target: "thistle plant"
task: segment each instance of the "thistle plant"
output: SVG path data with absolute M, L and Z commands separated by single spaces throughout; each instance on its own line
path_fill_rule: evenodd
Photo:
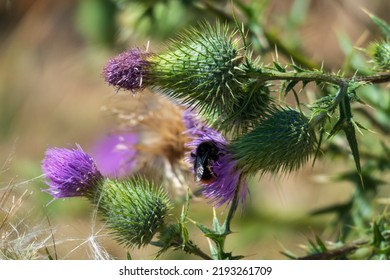
M 42 166 L 50 188 L 46 191 L 55 198 L 86 196 L 96 208 L 116 240 L 127 247 L 141 247 L 149 244 L 159 247 L 158 256 L 170 249 L 183 251 L 205 259 L 239 259 L 244 257 L 225 250 L 225 242 L 231 232 L 231 223 L 240 205 L 244 213 L 249 191 L 248 179 L 256 175 L 289 175 L 318 158 L 332 153 L 333 138 L 342 137 L 347 146 L 343 153 L 352 157 L 356 169 L 350 174 L 344 174 L 343 178 L 354 182 L 356 192 L 346 204 L 317 210 L 312 214 L 336 213 L 343 226 L 338 242 L 329 247 L 318 237 L 307 246 L 308 255 L 302 258 L 348 258 L 360 248 L 373 250 L 369 258 L 389 258 L 388 215 L 384 215 L 369 222 L 366 214 L 371 208 L 365 211 L 358 208 L 370 204 L 373 195 L 382 181 L 374 179 L 366 161 L 375 156 L 362 153 L 357 133 L 367 129 L 355 117 L 355 103 L 365 104 L 359 92 L 367 86 L 390 82 L 389 61 L 389 42 L 390 27 L 383 21 L 371 15 L 372 20 L 382 29 L 385 39 L 372 44 L 366 53 L 371 55 L 372 66 L 368 74 L 356 73 L 350 76 L 314 67 L 304 59 L 287 63 L 280 62 L 277 53 L 270 65 L 257 55 L 248 37 L 253 31 L 237 24 L 237 19 L 221 12 L 223 19 L 235 25 L 202 23 L 183 32 L 168 43 L 165 49 L 153 52 L 136 47 L 128 50 L 109 60 L 103 69 L 103 75 L 106 82 L 117 90 L 122 90 L 141 95 L 148 89 L 170 100 L 182 110 L 181 120 L 182 130 L 171 134 L 180 139 L 174 145 L 164 145 L 162 150 L 180 151 L 176 153 L 162 152 L 158 154 L 172 165 L 185 157 L 187 171 L 191 171 L 193 175 L 192 181 L 184 186 L 197 185 L 200 193 L 213 208 L 225 206 L 229 209 L 222 224 L 215 213 L 211 228 L 190 219 L 190 204 L 193 193 L 188 189 L 181 215 L 167 224 L 166 218 L 172 205 L 166 192 L 146 179 L 133 176 L 131 163 L 126 173 L 130 177 L 109 179 L 104 177 L 93 159 L 79 148 L 71 150 L 65 149 L 49 149 Z M 210 253 L 206 253 L 191 240 L 187 225 L 190 220 L 209 239 Z M 347 236 L 352 236 L 351 225 L 364 227 L 368 238 L 347 243 Z M 374 168 L 389 169 L 388 158 L 390 149 L 383 143 L 384 157 L 376 159 Z M 320 94 L 310 101 L 300 94 L 309 84 L 316 85 Z M 115 154 L 112 167 L 130 158 L 137 160 L 138 151 L 130 153 Z M 137 139 L 134 148 L 142 152 L 156 150 L 139 140 L 138 135 L 133 136 Z M 301 258 L 287 252 L 283 253 L 290 258 Z M 245 4 L 240 4 L 241 12 L 246 13 Z M 133 129 L 132 133 L 139 133 L 140 129 Z
M 257 127 L 247 134 L 233 141 L 230 146 L 234 158 L 238 159 L 238 168 L 247 174 L 255 174 L 259 172 L 264 173 L 268 172 L 273 173 L 288 173 L 297 170 L 307 162 L 315 149 L 316 142 L 314 130 L 310 126 L 309 119 L 301 113 L 290 108 L 278 108 L 270 112 L 268 117 Z
M 47 184 L 51 187 L 45 191 L 52 195 L 54 199 L 69 197 L 81 196 L 85 197 L 95 206 L 111 232 L 120 243 L 124 243 L 128 247 L 140 247 L 148 244 L 153 237 L 164 225 L 164 219 L 168 214 L 171 207 L 168 199 L 165 193 L 160 188 L 156 187 L 142 179 L 135 179 L 123 181 L 113 180 L 103 177 L 92 158 L 82 150 L 80 146 L 74 149 L 56 148 L 52 148 L 48 150 L 42 164 L 43 172 L 47 180 Z
M 157 89 L 169 97 L 177 99 L 186 106 L 196 108 L 210 124 L 213 124 L 223 130 L 231 129 L 233 124 L 235 131 L 245 131 L 259 121 L 259 112 L 267 110 L 271 99 L 267 85 L 260 85 L 245 75 L 245 70 L 248 66 L 248 61 L 244 62 L 244 58 L 237 41 L 234 38 L 237 32 L 230 32 L 227 26 L 219 25 L 215 28 L 205 22 L 200 29 L 193 28 L 182 34 L 170 43 L 166 51 L 159 54 L 148 53 L 137 48 L 131 49 L 110 60 L 104 68 L 103 72 L 105 80 L 111 85 L 124 90 L 135 90 L 147 86 Z

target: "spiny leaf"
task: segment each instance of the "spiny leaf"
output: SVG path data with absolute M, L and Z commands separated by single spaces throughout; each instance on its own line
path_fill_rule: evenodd
M 365 11 L 369 16 L 374 23 L 380 28 L 384 36 L 389 40 L 390 38 L 390 27 L 385 21 L 378 17 L 365 10 Z
M 308 238 L 309 247 L 308 250 L 310 253 L 319 253 L 321 252 L 314 242 L 310 239 Z
M 323 242 L 317 234 L 316 236 L 316 241 L 322 252 L 326 252 L 328 250 L 327 248 Z
M 345 203 L 332 205 L 322 208 L 315 210 L 310 212 L 311 215 L 317 215 L 333 213 L 344 213 L 349 212 L 352 206 L 352 200 L 349 201 Z
M 210 241 L 209 244 L 210 252 L 211 254 L 213 259 L 216 260 L 218 259 L 218 251 L 216 247 L 214 246 L 213 245 Z
M 220 224 L 217 216 L 216 213 L 215 209 L 212 210 L 214 210 L 213 213 L 213 228 L 216 233 L 222 234 L 224 231 L 225 227 Z
M 281 251 L 280 253 L 290 259 L 295 260 L 299 258 L 291 252 L 289 251 Z
M 206 235 L 218 234 L 214 231 L 215 230 L 210 229 L 207 227 L 201 224 L 197 223 L 194 224 Z
M 341 130 L 342 130 L 343 126 L 345 122 L 345 120 L 343 119 L 339 119 L 333 127 L 328 136 L 328 139 L 335 135 Z
M 380 246 L 381 242 L 385 240 L 381 232 L 378 224 L 376 220 L 373 225 L 373 240 L 372 242 L 374 246 L 378 247 Z
M 355 130 L 353 125 L 352 122 L 347 122 L 347 127 L 346 125 L 343 129 L 347 139 L 352 152 L 352 154 L 354 158 L 356 168 L 361 180 L 362 186 L 364 186 L 364 182 L 363 181 L 361 167 L 360 162 L 360 158 L 358 146 L 358 142 L 357 142 Z
M 305 70 L 299 66 L 295 64 L 291 64 L 291 65 L 298 73 L 305 72 Z
M 233 256 L 231 252 L 227 253 L 223 253 L 223 258 L 221 259 L 230 260 L 239 260 L 245 257 L 245 256 L 240 255 L 236 256 Z
M 307 84 L 308 84 L 312 81 L 302 81 L 302 88 L 305 88 Z
M 218 244 L 222 244 L 224 239 L 225 234 L 221 234 L 213 230 L 208 228 L 205 226 L 201 224 L 196 223 L 196 226 L 203 232 L 205 236 L 209 238 Z
M 276 68 L 277 71 L 285 73 L 283 72 L 286 72 L 286 69 L 280 65 L 277 61 L 274 61 L 273 63 L 275 68 Z
M 296 85 L 297 85 L 299 81 L 290 81 L 286 87 L 285 92 L 286 96 L 288 92 L 292 90 L 295 86 Z

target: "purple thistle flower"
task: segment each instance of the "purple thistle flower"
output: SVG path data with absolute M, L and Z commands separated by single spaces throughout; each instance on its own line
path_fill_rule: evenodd
M 183 115 L 183 119 L 185 126 L 188 131 L 188 132 L 191 136 L 192 133 L 190 132 L 198 127 L 202 126 L 201 122 L 198 119 L 196 114 L 192 110 L 188 108 L 189 109 L 184 110 Z
M 218 160 L 213 163 L 211 167 L 216 177 L 216 179 L 207 184 L 203 184 L 203 192 L 204 196 L 208 198 L 213 203 L 218 207 L 226 202 L 231 203 L 232 200 L 235 194 L 236 189 L 239 185 L 238 203 L 245 204 L 246 198 L 249 191 L 247 181 L 245 178 L 240 178 L 242 172 L 238 170 L 236 166 L 236 161 L 232 159 L 232 155 L 228 152 L 226 154 L 221 156 Z
M 99 140 L 94 146 L 91 153 L 100 171 L 104 176 L 118 178 L 130 175 L 136 166 L 136 150 L 134 146 L 137 142 L 138 138 L 135 133 L 123 133 L 121 134 L 111 134 Z
M 85 153 L 78 144 L 76 149 L 56 148 L 51 148 L 47 149 L 44 159 L 42 163 L 42 168 L 44 175 L 47 179 L 46 183 L 51 187 L 45 190 L 56 199 L 60 198 L 80 196 L 85 196 L 92 192 L 103 178 L 94 161 L 89 155 Z
M 245 178 L 241 176 L 241 171 L 236 167 L 237 161 L 232 158 L 232 154 L 228 149 L 228 143 L 222 134 L 205 125 L 197 119 L 195 114 L 185 110 L 183 117 L 188 130 L 186 132 L 193 140 L 187 145 L 193 149 L 187 158 L 187 160 L 195 166 L 195 162 L 200 154 L 197 154 L 199 145 L 205 143 L 209 143 L 216 148 L 217 152 L 216 159 L 209 160 L 208 165 L 204 168 L 209 168 L 214 177 L 210 180 L 200 180 L 203 187 L 203 195 L 208 198 L 217 208 L 225 203 L 231 203 L 234 197 L 237 187 L 239 187 L 238 202 L 245 204 L 246 196 L 249 191 L 247 182 Z
M 108 61 L 103 70 L 103 75 L 106 82 L 110 85 L 115 86 L 118 90 L 123 89 L 132 91 L 142 89 L 148 84 L 150 62 L 147 61 L 147 58 L 152 54 L 145 51 L 143 51 L 137 48 L 133 48 L 124 52 Z

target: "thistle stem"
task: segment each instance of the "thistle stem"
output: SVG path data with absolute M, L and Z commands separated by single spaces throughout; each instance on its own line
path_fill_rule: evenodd
M 367 245 L 369 242 L 369 240 L 360 240 L 352 243 L 339 248 L 333 250 L 329 250 L 325 252 L 318 253 L 312 254 L 297 258 L 299 260 L 329 260 L 344 256 L 351 253 L 355 251 L 363 246 Z
M 268 81 L 277 80 L 281 80 L 309 82 L 321 82 L 333 84 L 340 86 L 349 83 L 353 78 L 344 78 L 334 75 L 328 73 L 314 72 L 281 72 L 277 71 L 260 69 L 256 69 L 252 68 L 247 71 L 246 74 L 253 78 L 256 78 L 259 83 L 263 83 Z M 360 81 L 364 81 L 361 78 Z
M 246 72 L 250 77 L 255 78 L 260 82 L 265 82 L 273 80 L 281 80 L 309 82 L 322 82 L 336 85 L 341 86 L 348 84 L 351 82 L 364 82 L 376 84 L 377 83 L 385 83 L 390 82 L 390 72 L 386 72 L 379 74 L 368 76 L 356 76 L 347 78 L 341 77 L 335 74 L 326 73 L 318 72 L 282 72 L 276 71 L 251 68 Z
M 189 243 L 190 244 L 185 244 L 185 248 L 182 249 L 187 253 L 192 254 L 193 254 L 200 257 L 201 258 L 205 260 L 212 260 L 212 258 L 201 250 L 200 248 L 194 245 Z
M 334 74 L 318 72 L 279 72 L 279 71 L 251 68 L 247 70 L 248 76 L 257 79 L 258 83 L 262 84 L 273 80 L 303 82 L 321 82 L 336 85 L 340 88 L 331 105 L 327 108 L 327 112 L 325 112 L 318 114 L 316 118 L 310 121 L 312 126 L 313 126 L 323 121 L 328 112 L 334 111 L 347 94 L 349 84 L 353 82 L 381 83 L 390 82 L 390 72 L 383 73 L 369 76 L 356 76 L 348 78 L 341 77 Z
M 231 232 L 230 228 L 231 222 L 233 218 L 238 205 L 239 187 L 240 187 L 241 177 L 238 184 L 238 185 L 235 191 L 235 193 L 233 199 L 231 203 L 231 207 L 230 208 L 227 216 L 225 222 L 225 233 L 224 231 L 225 237 L 228 233 L 229 235 Z

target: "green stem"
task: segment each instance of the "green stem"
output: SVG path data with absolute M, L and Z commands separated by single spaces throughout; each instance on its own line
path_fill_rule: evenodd
M 233 218 L 238 205 L 238 202 L 239 188 L 241 181 L 241 177 L 240 179 L 237 188 L 236 188 L 234 196 L 227 216 L 225 222 L 225 233 L 224 231 L 225 237 L 228 233 L 229 235 L 231 232 L 230 228 L 231 222 Z
M 200 257 L 205 260 L 212 260 L 212 258 L 201 250 L 200 248 L 192 244 L 185 244 L 185 248 L 182 249 L 187 253 L 196 255 Z
M 374 84 L 382 83 L 386 83 L 390 82 L 390 72 L 383 72 L 385 73 L 381 73 L 369 76 L 358 76 L 350 79 L 356 81 L 366 82 Z
M 218 257 L 219 261 L 220 260 L 226 259 L 227 254 L 224 251 L 224 246 L 226 238 L 231 232 L 230 225 L 231 227 L 231 222 L 234 216 L 236 210 L 238 206 L 238 200 L 241 178 L 240 178 L 239 182 L 235 191 L 235 193 L 225 221 L 224 224 L 224 229 L 223 234 L 222 232 L 220 236 L 221 238 L 220 240 L 215 242 L 217 247 Z
M 279 71 L 250 68 L 246 73 L 250 77 L 255 78 L 260 83 L 264 83 L 268 81 L 277 80 L 295 81 L 300 82 L 298 81 L 307 82 L 322 82 L 336 85 L 341 86 L 349 83 L 353 79 L 344 78 L 334 75 L 326 73 L 318 72 L 279 72 Z
M 318 253 L 312 254 L 297 258 L 299 260 L 330 260 L 339 258 L 352 253 L 358 249 L 369 244 L 369 240 L 358 240 L 342 247 L 333 250 L 329 250 L 325 252 Z

